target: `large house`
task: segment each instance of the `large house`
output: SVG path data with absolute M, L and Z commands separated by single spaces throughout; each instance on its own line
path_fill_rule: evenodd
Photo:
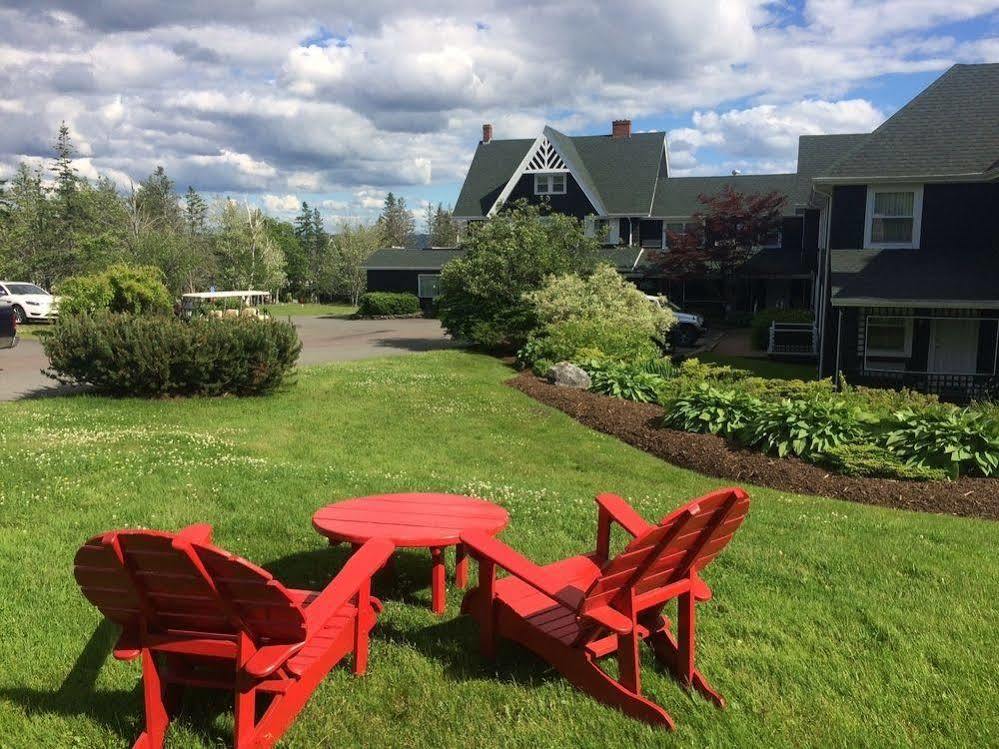
M 812 308 L 816 302 L 814 281 L 817 271 L 818 210 L 809 204 L 811 171 L 827 164 L 821 157 L 830 149 L 808 148 L 804 139 L 798 173 L 712 177 L 670 177 L 668 144 L 665 132 L 633 133 L 629 120 L 616 120 L 608 135 L 568 136 L 548 126 L 534 139 L 494 139 L 492 127 L 486 124 L 454 210 L 455 218 L 468 225 L 488 218 L 513 201 L 524 200 L 582 220 L 589 234 L 603 238 L 603 258 L 647 292 L 665 293 L 684 306 L 719 315 L 736 309 L 749 311 L 767 307 Z M 744 194 L 779 192 L 787 198 L 782 226 L 740 272 L 738 280 L 668 278 L 656 262 L 667 249 L 669 232 L 682 232 L 694 214 L 705 209 L 698 196 L 719 194 L 727 185 Z M 442 264 L 462 251 L 434 248 L 429 255 L 385 249 L 375 254 L 367 263 L 370 288 L 413 291 L 426 302 L 436 293 L 435 277 Z
M 848 382 L 912 387 L 959 399 L 997 393 L 997 356 L 999 352 L 999 64 L 954 66 L 869 135 L 844 137 L 845 152 L 817 171 L 812 182 L 811 203 L 819 208 L 821 229 L 818 320 L 820 372 L 824 377 L 843 373 Z
M 844 373 L 848 381 L 904 385 L 964 398 L 996 391 L 999 336 L 999 64 L 956 65 L 872 133 L 800 137 L 796 172 L 787 174 L 672 177 L 666 133 L 632 133 L 630 120 L 615 120 L 608 135 L 568 136 L 548 126 L 534 139 L 494 139 L 492 127 L 486 124 L 455 207 L 455 217 L 469 223 L 487 219 L 512 201 L 523 199 L 584 220 L 587 231 L 604 239 L 603 257 L 644 290 L 665 293 L 687 308 L 717 314 L 777 307 L 812 309 L 816 315 L 813 348 L 823 377 Z M 718 194 L 727 186 L 746 194 L 778 191 L 787 198 L 781 229 L 752 256 L 735 280 L 668 278 L 655 259 L 668 251 L 668 237 L 704 208 L 698 196 Z M 371 288 L 413 291 L 428 304 L 436 294 L 436 279 L 443 264 L 463 251 L 456 249 L 423 251 L 379 250 L 367 264 Z

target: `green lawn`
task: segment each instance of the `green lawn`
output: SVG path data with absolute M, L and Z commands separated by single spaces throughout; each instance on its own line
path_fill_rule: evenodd
M 80 396 L 0 405 L 0 430 L 6 437 L 0 493 L 0 745 L 7 747 L 124 747 L 137 735 L 141 713 L 139 666 L 107 657 L 114 633 L 77 591 L 71 572 L 74 551 L 91 534 L 125 525 L 174 529 L 199 520 L 215 524 L 217 543 L 264 565 L 291 584 L 321 586 L 344 559 L 310 528 L 314 509 L 337 498 L 386 491 L 437 490 L 473 493 L 503 504 L 513 517 L 504 539 L 541 563 L 593 547 L 595 525 L 594 493 L 609 489 L 623 494 L 651 519 L 720 483 L 669 465 L 587 428 L 501 384 L 511 373 L 494 359 L 457 351 L 315 367 L 301 372 L 297 386 L 265 399 L 219 398 L 149 402 Z M 716 597 L 699 608 L 701 669 L 730 702 L 724 712 L 681 690 L 645 657 L 644 689 L 671 712 L 680 730 L 667 736 L 586 699 L 534 657 L 507 643 L 493 665 L 477 656 L 475 626 L 457 613 L 460 596 L 451 588 L 447 614 L 438 619 L 429 612 L 429 559 L 418 553 L 402 553 L 396 581 L 378 578 L 375 588 L 388 603 L 374 635 L 369 674 L 358 680 L 340 667 L 324 682 L 285 738 L 284 746 L 516 747 L 815 746 L 988 745 L 998 736 L 995 637 L 999 627 L 998 526 L 982 521 L 906 513 L 749 487 L 754 502 L 750 516 L 727 550 L 704 573 Z M 169 736 L 173 747 L 215 747 L 230 742 L 230 700 L 193 696 Z
M 305 316 L 326 316 L 345 317 L 356 313 L 356 307 L 346 304 L 326 304 L 308 303 L 304 304 L 294 303 L 276 303 L 264 305 L 274 318 Z
M 817 366 L 813 363 L 776 361 L 765 358 L 745 357 L 720 355 L 709 352 L 697 355 L 698 360 L 724 365 L 729 365 L 736 368 L 748 370 L 760 377 L 780 379 L 795 379 L 814 380 L 817 376 Z

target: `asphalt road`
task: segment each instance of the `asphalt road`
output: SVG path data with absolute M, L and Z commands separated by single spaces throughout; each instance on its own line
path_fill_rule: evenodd
M 446 337 L 437 320 L 419 318 L 395 320 L 353 320 L 329 317 L 300 317 L 292 318 L 303 344 L 299 365 L 309 365 L 340 361 L 399 355 L 455 347 L 454 343 Z M 40 372 L 49 365 L 40 343 L 33 339 L 22 339 L 14 349 L 0 351 L 0 401 L 55 394 L 66 390 Z

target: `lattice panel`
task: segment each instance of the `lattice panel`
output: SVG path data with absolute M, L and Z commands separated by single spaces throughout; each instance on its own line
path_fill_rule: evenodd
M 569 171 L 567 167 L 553 146 L 547 139 L 543 139 L 525 169 L 525 173 Z

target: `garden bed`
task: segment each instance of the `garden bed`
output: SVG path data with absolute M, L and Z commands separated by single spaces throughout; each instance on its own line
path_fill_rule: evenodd
M 867 504 L 911 510 L 999 520 L 999 479 L 963 478 L 953 481 L 933 481 L 923 482 L 843 476 L 795 458 L 779 459 L 753 450 L 740 448 L 715 435 L 690 433 L 656 426 L 664 412 L 662 406 L 638 403 L 584 391 L 558 387 L 525 371 L 507 383 L 538 401 L 563 411 L 581 423 L 674 464 L 711 476 L 793 492 L 826 496 Z

